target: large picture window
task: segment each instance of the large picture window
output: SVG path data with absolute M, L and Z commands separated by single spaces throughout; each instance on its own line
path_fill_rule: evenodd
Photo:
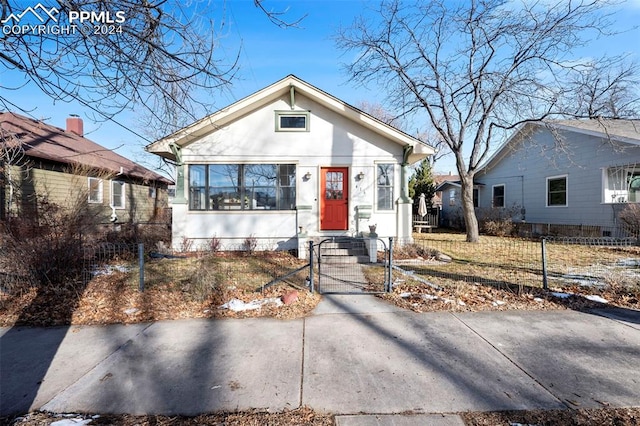
M 547 207 L 560 207 L 567 206 L 567 175 L 561 176 L 551 177 L 547 178 Z
M 394 164 L 377 164 L 377 206 L 378 210 L 393 210 L 393 186 Z
M 295 178 L 296 167 L 292 164 L 214 164 L 210 165 L 189 165 L 189 210 L 291 210 L 295 208 Z
M 640 202 L 640 164 L 631 164 L 623 166 L 610 167 L 603 170 L 603 203 L 617 203 Z

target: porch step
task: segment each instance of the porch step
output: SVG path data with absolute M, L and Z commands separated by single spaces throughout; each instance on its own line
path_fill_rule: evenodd
M 342 237 L 333 241 L 326 241 L 321 244 L 320 249 L 320 253 L 322 258 L 322 262 L 333 264 L 346 264 L 369 263 L 369 257 L 363 240 L 359 239 Z
M 363 240 L 357 239 L 351 240 L 329 241 L 322 243 L 322 249 L 358 249 L 365 250 L 365 244 Z
M 369 263 L 369 256 L 365 255 L 326 255 L 322 254 L 322 262 L 326 264 L 356 264 Z

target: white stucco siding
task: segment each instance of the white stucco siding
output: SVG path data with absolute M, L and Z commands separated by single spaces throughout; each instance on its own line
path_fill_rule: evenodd
M 237 163 L 241 164 L 264 163 L 296 164 L 296 205 L 302 208 L 298 213 L 298 225 L 312 236 L 319 233 L 320 201 L 320 174 L 323 167 L 347 167 L 349 171 L 349 233 L 368 231 L 368 224 L 376 224 L 379 235 L 395 236 L 396 210 L 380 211 L 376 208 L 376 163 L 396 163 L 394 170 L 394 198 L 400 197 L 400 164 L 402 160 L 402 150 L 401 146 L 299 94 L 296 98 L 296 110 L 309 111 L 309 132 L 279 132 L 275 130 L 275 111 L 289 111 L 288 98 L 282 98 L 206 135 L 201 139 L 182 147 L 182 158 L 186 165 L 185 176 L 188 182 L 188 164 Z M 239 237 L 253 230 L 243 224 L 248 217 L 247 225 L 254 219 L 262 222 L 258 232 L 266 238 L 276 238 L 276 234 L 284 230 L 295 236 L 296 223 L 284 225 L 274 212 L 263 213 L 237 212 L 196 212 L 185 209 L 184 215 L 174 215 L 175 221 L 186 220 L 189 224 L 184 226 L 184 234 L 206 238 L 215 233 L 222 235 L 222 231 L 227 225 L 227 220 L 220 222 L 220 218 L 225 217 L 234 223 L 236 217 L 240 221 L 233 237 Z M 360 206 L 372 207 L 372 216 L 369 220 L 357 219 L 356 212 Z M 289 212 L 281 212 L 284 218 L 296 217 Z M 362 171 L 363 179 L 355 179 Z
M 244 212 L 231 214 L 220 211 L 216 212 L 200 212 L 188 211 L 188 205 L 173 205 L 173 247 L 180 248 L 184 238 L 190 239 L 193 243 L 192 249 L 206 248 L 213 236 L 221 241 L 222 249 L 229 250 L 242 250 L 246 237 L 256 237 L 257 249 L 297 249 L 297 243 L 294 238 L 297 232 L 296 211 Z
M 288 100 L 282 99 L 258 109 L 251 114 L 216 130 L 197 141 L 190 143 L 182 149 L 183 162 L 188 163 L 238 162 L 293 161 L 301 164 L 335 165 L 369 165 L 372 159 L 386 159 L 401 161 L 402 148 L 379 135 L 302 96 L 297 96 L 295 110 L 310 111 L 309 124 L 310 132 L 275 132 L 275 111 L 290 111 Z

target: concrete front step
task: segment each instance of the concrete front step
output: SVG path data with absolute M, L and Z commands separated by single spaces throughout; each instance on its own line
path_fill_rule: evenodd
M 324 255 L 320 258 L 322 263 L 331 264 L 354 264 L 369 263 L 369 256 L 365 255 L 347 255 L 349 256 L 341 255 Z
M 350 241 L 343 241 L 329 242 L 325 242 L 320 245 L 320 250 L 333 249 L 360 249 L 364 250 L 365 246 L 364 241 L 360 240 L 354 240 Z
M 321 251 L 321 256 L 348 256 L 367 255 L 367 251 L 363 248 L 359 249 L 335 248 L 331 248 L 327 249 L 323 248 Z

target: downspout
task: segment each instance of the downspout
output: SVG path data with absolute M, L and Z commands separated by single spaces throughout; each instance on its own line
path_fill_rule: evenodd
M 186 204 L 187 200 L 184 193 L 184 166 L 182 162 L 181 149 L 178 145 L 174 143 L 170 143 L 169 146 L 172 152 L 175 157 L 176 167 L 176 189 L 173 204 Z

